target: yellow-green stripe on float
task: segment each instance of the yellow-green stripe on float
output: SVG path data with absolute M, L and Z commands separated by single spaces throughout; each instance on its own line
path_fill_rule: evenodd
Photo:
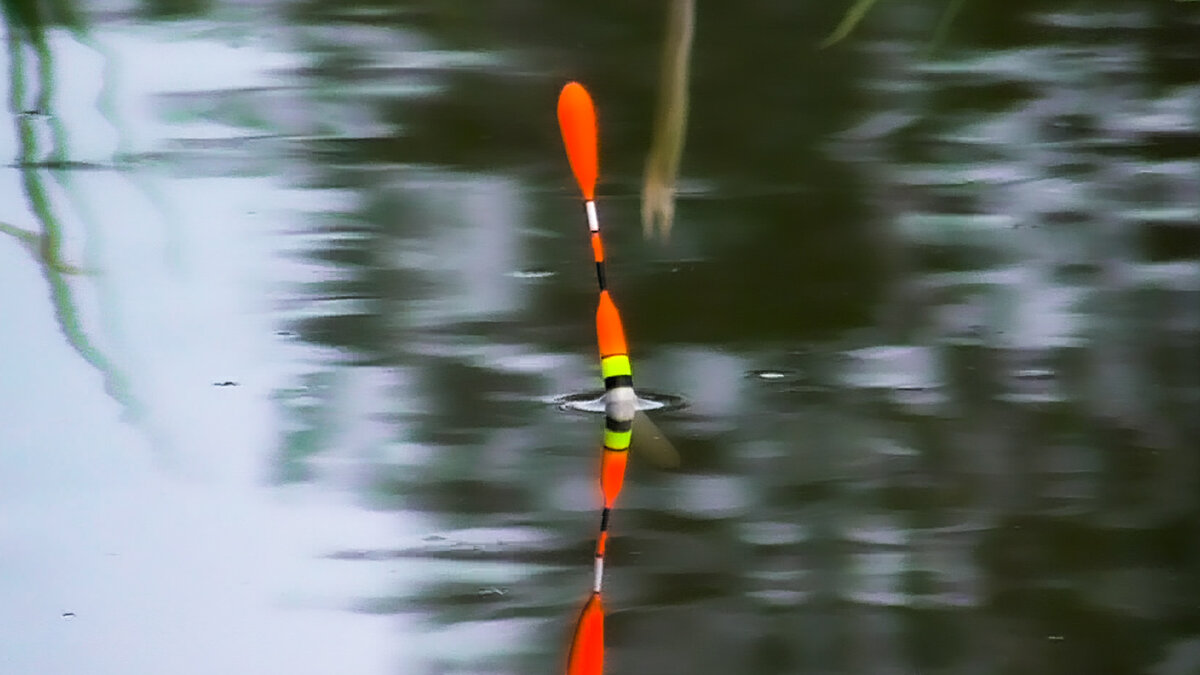
M 605 380 L 610 377 L 623 375 L 628 376 L 632 374 L 630 361 L 627 355 L 615 355 L 606 357 L 601 360 L 602 372 L 602 376 Z
M 606 429 L 604 433 L 604 445 L 606 449 L 619 451 L 628 449 L 630 445 L 632 433 L 631 431 L 615 431 Z

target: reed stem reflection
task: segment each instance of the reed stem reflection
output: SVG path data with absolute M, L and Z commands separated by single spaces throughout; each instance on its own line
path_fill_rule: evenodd
M 666 34 L 660 68 L 660 76 L 651 147 L 646 159 L 642 193 L 642 219 L 644 236 L 648 238 L 656 234 L 663 240 L 668 239 L 673 222 L 678 175 L 686 136 L 688 104 L 689 62 L 694 29 L 694 0 L 672 0 L 668 9 Z

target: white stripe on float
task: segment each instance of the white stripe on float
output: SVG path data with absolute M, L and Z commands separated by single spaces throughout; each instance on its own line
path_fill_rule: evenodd
M 601 592 L 603 573 L 604 559 L 601 557 L 596 557 L 595 559 L 593 591 L 597 593 Z
M 592 232 L 598 232 L 599 228 L 598 222 L 598 218 L 594 201 L 588 199 L 585 203 L 589 229 Z

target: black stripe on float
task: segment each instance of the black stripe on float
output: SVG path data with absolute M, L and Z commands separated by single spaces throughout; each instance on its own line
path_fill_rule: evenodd
M 604 261 L 596 261 L 596 271 L 599 288 L 602 292 L 607 289 Z
M 605 378 L 604 382 L 606 390 L 609 390 L 621 387 L 633 387 L 632 375 L 616 375 Z
M 632 420 L 622 421 L 616 420 L 606 415 L 605 422 L 605 428 L 610 431 L 617 432 L 627 432 L 632 430 Z
M 606 507 L 602 511 L 602 518 L 600 528 L 600 532 L 606 532 L 608 528 L 608 524 L 610 515 L 610 509 Z

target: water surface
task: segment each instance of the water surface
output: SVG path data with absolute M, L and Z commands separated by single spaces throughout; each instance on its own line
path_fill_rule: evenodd
M 938 38 L 942 2 L 881 2 L 846 41 L 818 51 L 844 9 L 831 3 L 699 3 L 692 46 L 687 131 L 670 240 L 643 239 L 638 196 L 653 120 L 665 10 L 656 4 L 198 3 L 4 4 L 5 123 L 0 137 L 0 671 L 16 673 L 549 673 L 561 671 L 571 628 L 589 586 L 601 417 L 556 406 L 556 399 L 595 392 L 594 280 L 580 214 L 554 123 L 554 98 L 565 79 L 587 81 L 601 109 L 601 194 L 613 289 L 624 313 L 639 387 L 684 403 L 652 414 L 684 458 L 672 472 L 635 458 L 614 521 L 606 595 L 608 673 L 1190 673 L 1200 666 L 1200 465 L 1200 162 L 1200 8 L 1194 2 L 965 4 Z

